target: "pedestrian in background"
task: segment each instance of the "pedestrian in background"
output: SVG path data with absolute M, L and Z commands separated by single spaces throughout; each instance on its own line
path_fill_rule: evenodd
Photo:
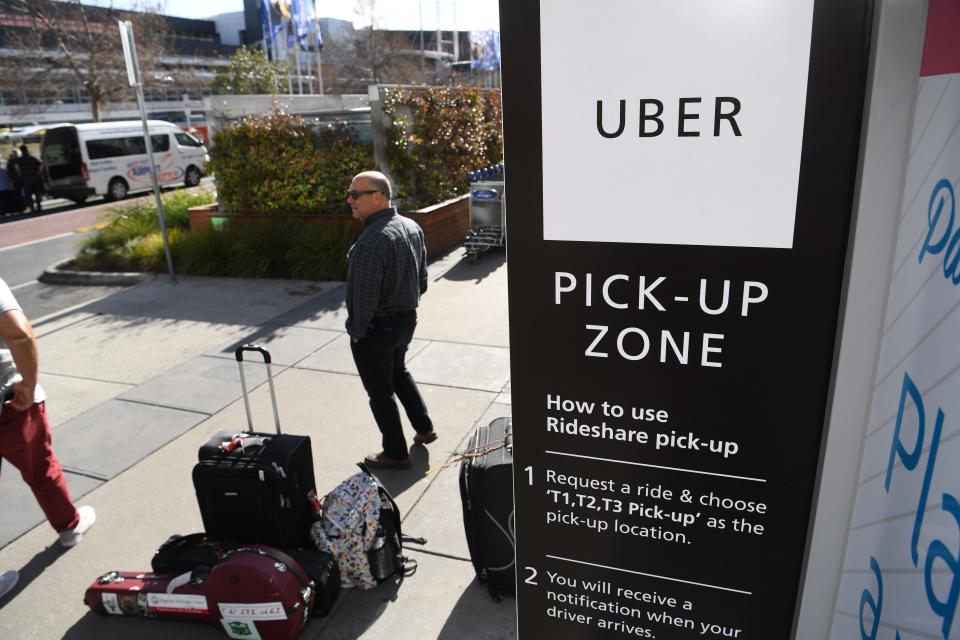
M 80 541 L 84 533 L 94 524 L 96 517 L 94 509 L 88 505 L 77 509 L 71 499 L 60 463 L 52 449 L 52 433 L 45 405 L 45 392 L 38 383 L 39 367 L 39 350 L 30 323 L 4 280 L 0 278 L 0 402 L 0 464 L 4 460 L 14 465 L 30 488 L 50 524 L 59 534 L 59 543 L 65 547 L 72 547 Z M 4 573 L 4 581 L 13 578 Z
M 14 213 L 18 214 L 23 211 L 23 204 L 19 190 L 6 169 L 0 166 L 0 214 Z
M 23 183 L 20 174 L 19 164 L 20 156 L 20 151 L 14 147 L 11 150 L 6 163 L 6 172 L 9 179 L 13 184 L 17 195 L 17 199 L 23 204 L 24 200 L 23 187 Z M 20 211 L 23 211 L 22 205 Z
M 39 212 L 42 208 L 42 195 L 43 191 L 42 176 L 42 164 L 38 159 L 30 154 L 27 145 L 21 145 L 20 150 L 21 154 L 18 163 L 19 174 L 22 184 L 24 198 L 29 205 L 31 212 Z
M 405 365 L 406 351 L 413 337 L 417 321 L 416 310 L 420 297 L 427 289 L 426 253 L 423 231 L 412 219 L 401 216 L 391 204 L 392 191 L 388 179 L 381 172 L 367 171 L 357 175 L 351 183 L 348 194 L 352 215 L 363 223 L 364 230 L 349 252 L 346 299 L 348 315 L 345 328 L 351 337 L 351 350 L 375 420 L 382 435 L 382 451 L 365 457 L 365 463 L 372 468 L 410 468 L 411 462 L 394 394 L 398 397 L 415 431 L 414 444 L 426 445 L 438 438 L 415 382 Z

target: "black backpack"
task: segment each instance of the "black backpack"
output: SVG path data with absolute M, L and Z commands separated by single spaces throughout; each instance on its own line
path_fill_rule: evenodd
M 372 546 L 368 553 L 368 558 L 372 575 L 377 582 L 381 583 L 394 576 L 407 577 L 416 572 L 417 561 L 409 558 L 403 554 L 403 543 L 423 545 L 427 542 L 424 538 L 417 538 L 403 535 L 400 511 L 395 501 L 387 490 L 363 463 L 358 463 L 359 468 L 374 480 L 377 486 L 381 504 L 378 529 Z

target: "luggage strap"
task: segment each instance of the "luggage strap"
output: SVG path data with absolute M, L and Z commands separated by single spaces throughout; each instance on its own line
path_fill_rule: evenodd
M 444 464 L 442 466 L 428 470 L 427 475 L 435 474 L 453 465 L 462 463 L 470 460 L 474 458 L 481 457 L 503 448 L 511 448 L 511 444 L 506 436 L 505 438 L 492 442 L 485 446 L 478 446 L 469 448 L 462 452 L 458 452 Z

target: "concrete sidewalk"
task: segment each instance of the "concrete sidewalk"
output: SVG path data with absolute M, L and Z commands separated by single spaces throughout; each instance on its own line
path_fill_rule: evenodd
M 65 467 L 75 500 L 96 507 L 99 520 L 80 545 L 69 551 L 62 549 L 18 473 L 7 464 L 0 476 L 0 569 L 19 568 L 22 577 L 15 592 L 0 601 L 0 638 L 154 638 L 209 639 L 226 637 L 214 627 L 188 623 L 98 617 L 81 602 L 86 587 L 106 570 L 148 570 L 153 551 L 169 536 L 203 530 L 190 475 L 198 447 L 220 428 L 243 429 L 246 425 L 233 346 L 256 341 L 272 352 L 281 424 L 285 432 L 311 435 L 318 491 L 322 494 L 356 471 L 355 463 L 379 447 L 379 437 L 344 334 L 343 288 L 335 283 L 181 277 L 179 286 L 161 276 L 36 325 L 41 351 L 41 380 L 48 393 L 48 410 L 54 425 L 54 447 Z M 408 358 L 441 438 L 429 447 L 412 447 L 413 470 L 377 473 L 400 504 L 405 532 L 429 539 L 428 546 L 408 549 L 420 566 L 413 577 L 369 591 L 346 590 L 329 617 L 310 622 L 301 637 L 343 639 L 515 638 L 514 600 L 495 602 L 475 581 L 463 533 L 456 466 L 442 467 L 463 444 L 473 426 L 510 413 L 506 270 L 503 254 L 490 255 L 474 266 L 461 262 L 457 250 L 430 265 L 430 288 L 421 304 L 419 327 Z M 246 369 L 256 429 L 272 431 L 273 420 L 263 366 L 250 362 Z

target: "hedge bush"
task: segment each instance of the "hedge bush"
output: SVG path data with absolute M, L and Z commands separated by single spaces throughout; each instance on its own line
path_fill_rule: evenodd
M 384 114 L 388 117 L 387 136 L 387 158 L 390 171 L 395 178 L 398 194 L 405 208 L 417 208 L 443 201 L 466 192 L 468 188 L 467 173 L 503 161 L 502 110 L 499 90 L 483 90 L 478 87 L 457 86 L 453 87 L 413 87 L 387 88 L 382 90 Z
M 212 192 L 198 193 L 175 192 L 164 196 L 171 253 L 176 270 L 181 274 L 246 277 L 268 277 L 323 280 L 344 280 L 346 273 L 346 254 L 353 241 L 353 226 L 348 222 L 343 225 L 311 225 L 284 218 L 203 233 L 190 233 L 187 208 L 208 203 L 213 199 Z M 137 203 L 115 210 L 105 225 L 83 243 L 72 267 L 80 270 L 165 272 L 167 267 L 159 224 L 153 203 Z
M 350 181 L 355 174 L 374 166 L 372 146 L 356 141 L 344 124 L 317 125 L 294 115 L 274 112 L 270 114 L 246 117 L 215 133 L 212 151 L 211 170 L 216 173 L 221 207 L 226 212 L 277 216 L 303 214 L 328 214 L 349 215 L 345 194 Z

